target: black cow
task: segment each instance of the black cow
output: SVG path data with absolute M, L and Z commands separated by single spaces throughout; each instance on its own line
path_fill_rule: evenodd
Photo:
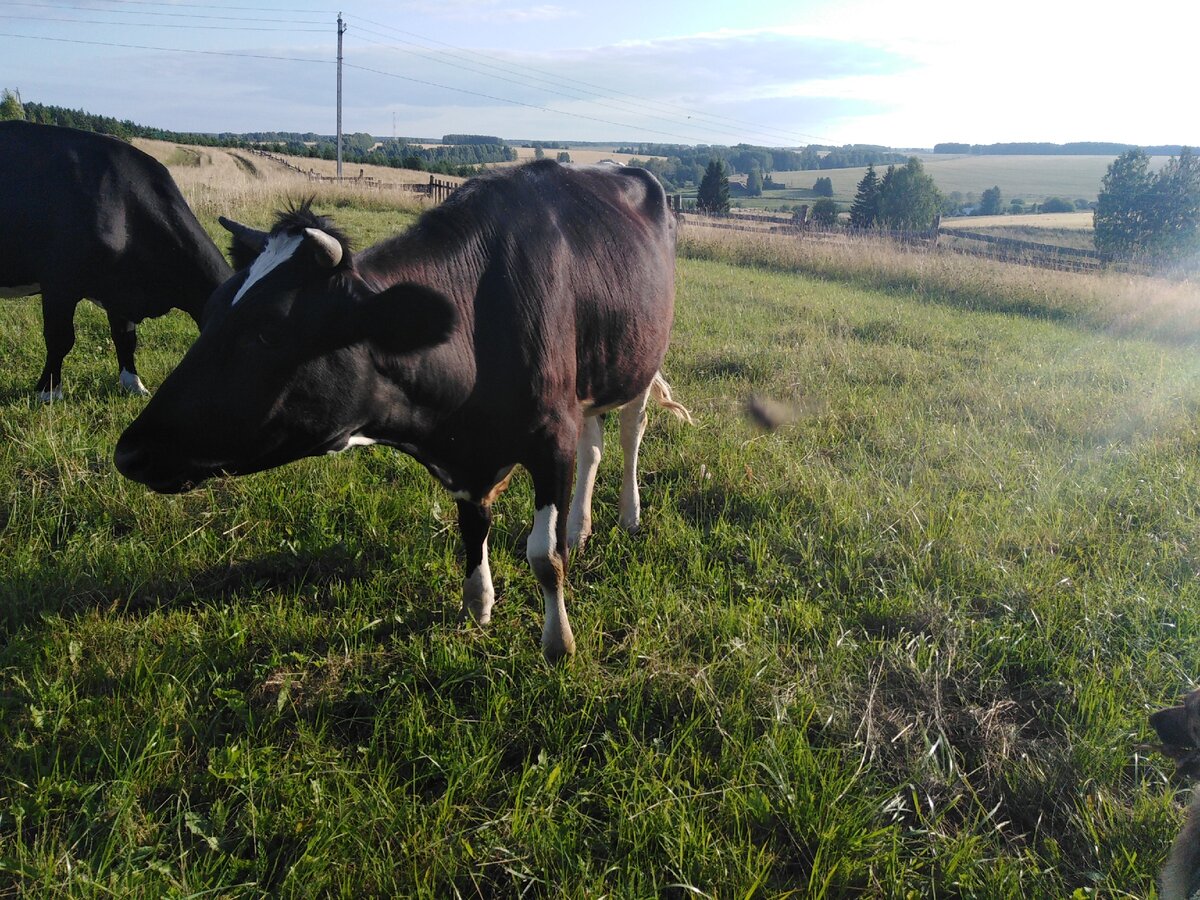
M 575 650 L 563 596 L 568 546 L 579 546 L 590 532 L 590 500 L 602 444 L 601 413 L 619 408 L 624 466 L 620 520 L 630 530 L 639 523 L 636 462 L 649 397 L 688 419 L 659 373 L 673 319 L 675 220 L 658 181 L 641 169 L 569 168 L 547 160 L 469 182 L 405 233 L 352 256 L 343 235 L 305 206 L 282 215 L 269 235 L 226 222 L 249 264 L 211 298 L 200 337 L 118 443 L 114 460 L 122 473 L 160 492 L 182 492 L 213 474 L 244 474 L 370 442 L 394 446 L 418 459 L 455 496 L 467 560 L 462 611 L 487 623 L 494 598 L 487 553 L 492 504 L 519 463 L 531 473 L 537 510 L 526 553 L 545 597 L 544 651 L 553 660 Z M 570 502 L 577 445 L 579 485 Z
M 136 323 L 179 307 L 199 322 L 206 299 L 233 274 L 221 253 L 197 221 L 165 167 L 146 154 L 115 138 L 71 129 L 10 120 L 0 123 L 0 297 L 41 294 L 47 359 L 36 389 L 43 400 L 61 398 L 61 363 L 75 341 L 73 320 L 76 304 L 87 296 L 106 310 L 120 368 L 119 383 L 131 393 L 147 394 L 135 366 Z

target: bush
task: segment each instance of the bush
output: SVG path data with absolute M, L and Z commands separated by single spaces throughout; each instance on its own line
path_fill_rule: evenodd
M 1048 213 L 1054 213 L 1071 212 L 1075 211 L 1075 205 L 1070 201 L 1057 197 L 1049 197 L 1041 205 L 1041 212 Z
M 811 210 L 813 222 L 822 227 L 832 227 L 837 224 L 838 212 L 838 204 L 830 198 L 822 198 L 815 201 Z

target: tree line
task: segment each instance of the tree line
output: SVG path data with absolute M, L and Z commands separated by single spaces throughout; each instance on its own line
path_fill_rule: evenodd
M 726 146 L 641 143 L 618 148 L 617 152 L 635 157 L 629 164 L 644 168 L 656 175 L 668 191 L 681 190 L 685 185 L 699 184 L 703 178 L 710 160 L 719 160 L 729 171 L 762 180 L 762 187 L 769 189 L 768 177 L 771 172 L 842 168 L 904 161 L 906 157 L 887 148 L 873 145 L 848 145 L 840 147 L 809 146 L 801 150 L 770 148 L 745 144 Z M 643 156 L 658 157 L 643 160 Z
M 22 100 L 17 92 L 5 89 L 0 96 L 0 119 L 23 119 L 30 122 L 67 127 L 108 135 L 127 141 L 137 138 L 160 140 L 200 146 L 267 150 L 276 153 L 329 160 L 337 159 L 336 136 L 294 132 L 208 133 L 178 132 L 72 109 Z M 516 150 L 497 138 L 480 135 L 447 135 L 446 138 L 462 138 L 463 142 L 425 148 L 413 139 L 378 139 L 367 133 L 343 134 L 343 161 L 350 163 L 416 169 L 438 174 L 469 176 L 477 173 L 481 165 L 516 160 Z
M 1136 149 L 1134 145 L 1110 142 L 1070 142 L 1063 144 L 1043 142 L 1016 142 L 985 144 L 974 144 L 946 142 L 934 144 L 934 153 L 986 155 L 1097 155 L 1112 156 Z M 1181 145 L 1160 145 L 1142 148 L 1148 155 L 1177 156 L 1182 150 Z

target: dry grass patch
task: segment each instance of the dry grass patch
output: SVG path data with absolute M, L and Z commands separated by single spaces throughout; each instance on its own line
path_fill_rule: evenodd
M 1179 281 L 1113 272 L 1073 273 L 1027 267 L 1001 261 L 943 253 L 929 247 L 907 247 L 890 240 L 872 237 L 841 237 L 831 240 L 779 235 L 742 234 L 688 223 L 680 238 L 680 255 L 814 275 L 834 280 L 847 280 L 865 287 L 902 291 L 928 301 L 966 308 L 1005 312 L 1068 322 L 1114 335 L 1141 335 L 1173 343 L 1187 343 L 1200 339 L 1200 286 L 1192 281 Z

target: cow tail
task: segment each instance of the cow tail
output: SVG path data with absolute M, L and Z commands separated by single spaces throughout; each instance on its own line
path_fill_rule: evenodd
M 693 417 L 685 407 L 673 399 L 670 387 L 660 372 L 656 372 L 650 387 L 650 394 L 657 403 L 683 421 L 689 424 L 695 424 Z

